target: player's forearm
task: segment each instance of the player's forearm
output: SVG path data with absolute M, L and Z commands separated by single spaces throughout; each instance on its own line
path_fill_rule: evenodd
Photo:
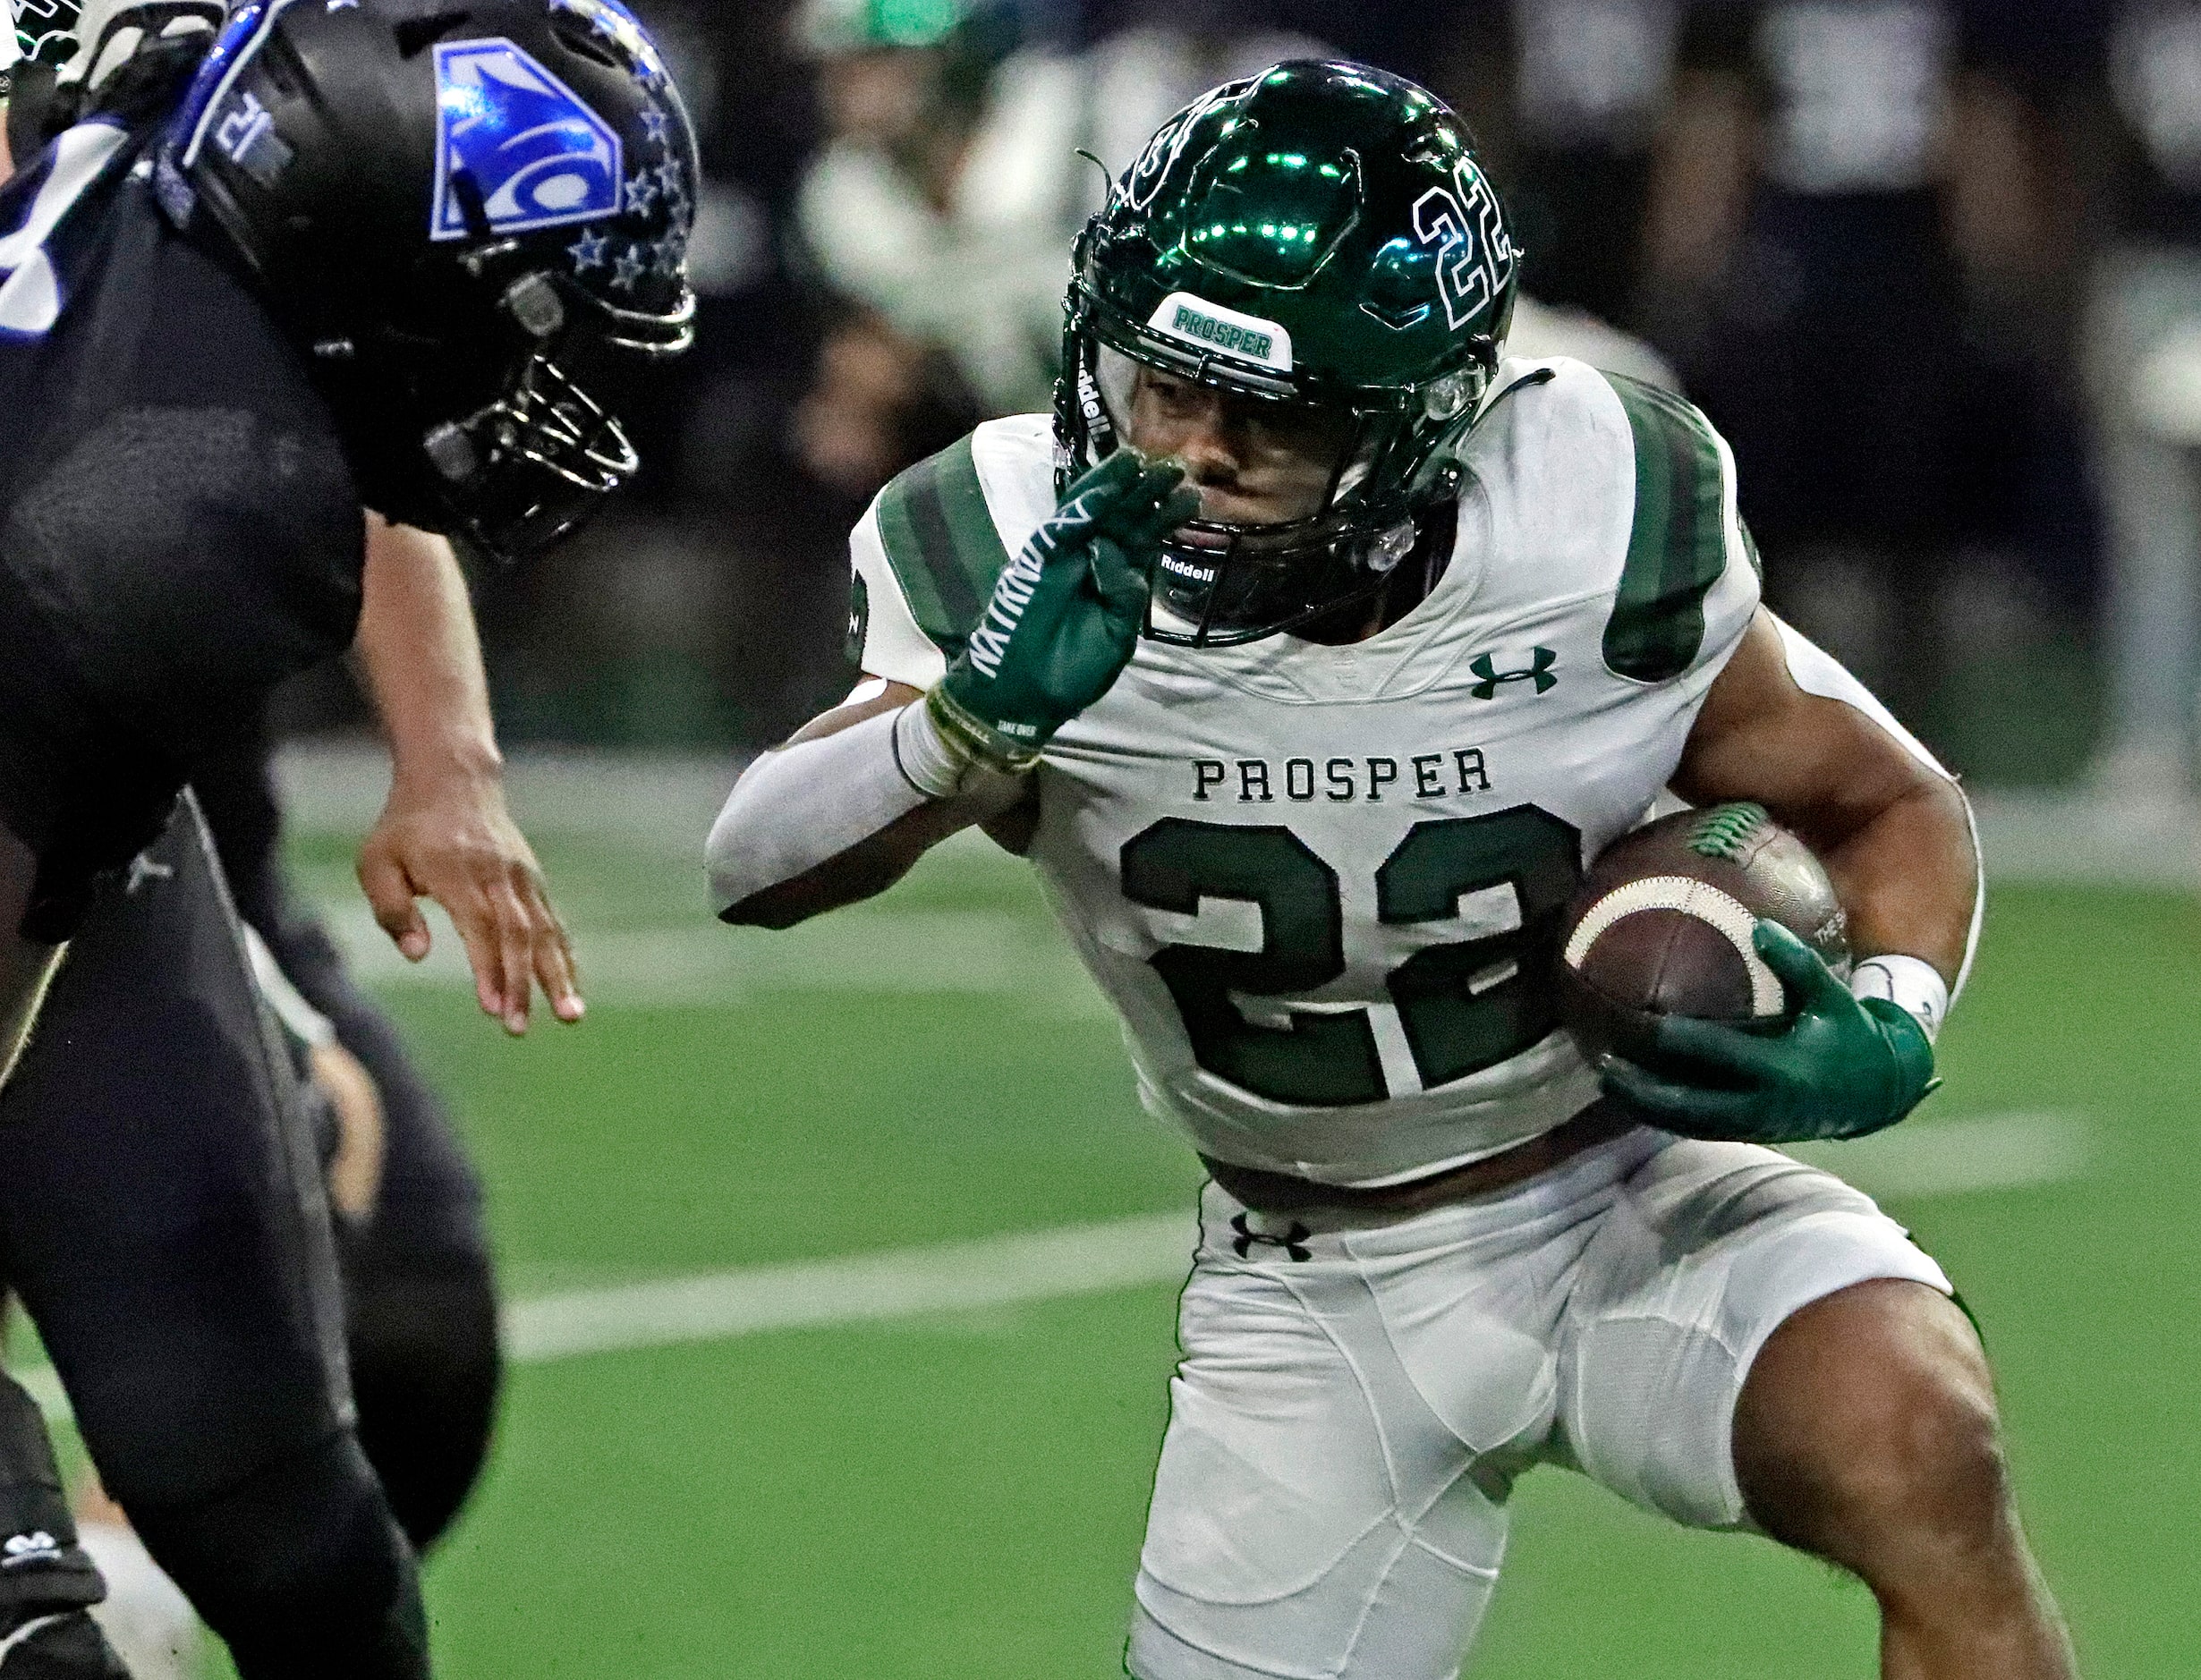
M 1848 919 L 1849 944 L 1859 958 L 1897 953 L 1923 959 L 1953 986 L 1965 963 L 1980 884 L 1969 811 L 1960 789 L 1952 782 L 1922 775 L 1913 786 L 1837 844 L 1818 848 Z
M 905 758 L 911 748 L 904 712 L 917 702 L 916 691 L 897 684 L 817 720 L 786 745 L 761 756 L 736 783 L 711 831 L 706 851 L 713 904 L 722 921 L 782 929 L 827 911 L 874 895 L 902 878 L 925 852 L 953 833 L 996 816 L 1015 803 L 1023 791 L 1022 778 L 983 775 L 950 797 L 937 797 L 919 785 L 929 779 L 921 765 L 914 780 Z
M 363 607 L 353 655 L 390 744 L 395 779 L 402 781 L 455 776 L 472 781 L 497 780 L 502 773 L 478 635 L 463 575 L 446 539 L 369 515 Z

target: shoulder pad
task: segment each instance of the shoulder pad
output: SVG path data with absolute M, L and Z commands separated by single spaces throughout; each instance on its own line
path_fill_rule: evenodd
M 989 508 L 973 459 L 972 438 L 967 436 L 939 453 L 902 471 L 880 492 L 877 504 L 878 529 L 884 552 L 920 629 L 950 661 L 961 651 L 1008 558 Z
M 1704 599 L 1728 565 L 1732 468 L 1727 450 L 1703 413 L 1673 394 L 1621 375 L 1607 375 L 1630 424 L 1635 451 L 1635 505 L 1623 571 L 1602 644 L 1605 664 L 1617 675 L 1641 682 L 1668 681 L 1687 670 L 1697 658 L 1705 634 Z

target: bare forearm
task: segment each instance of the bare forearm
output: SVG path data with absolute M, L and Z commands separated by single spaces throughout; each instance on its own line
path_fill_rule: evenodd
M 1819 851 L 1848 918 L 1849 944 L 1858 957 L 1895 953 L 1922 957 L 1953 986 L 1967 953 L 1978 885 L 1973 840 L 1962 795 L 1953 784 L 1937 780 L 1921 783 L 1912 793 L 1889 806 L 1840 844 Z
M 364 599 L 353 658 L 389 740 L 395 777 L 455 775 L 473 779 L 495 778 L 502 773 L 477 630 L 463 573 L 446 539 L 369 515 Z
M 1958 785 L 1919 752 L 1910 750 L 1873 715 L 1871 696 L 1840 667 L 1762 612 L 1709 693 L 1672 785 L 1695 804 L 1754 799 L 1799 836 L 1825 865 L 1849 920 L 1849 943 L 1859 957 L 1899 954 L 1922 959 L 1952 985 L 1964 966 L 1980 883 L 1968 807 Z M 1803 662 L 1812 690 L 1800 688 L 1789 663 L 1792 653 Z
M 426 955 L 433 937 L 415 901 L 428 895 L 444 905 L 466 946 L 481 1006 L 516 1034 L 526 1031 L 534 985 L 539 984 L 560 1020 L 576 1022 L 583 1014 L 568 941 L 530 844 L 509 817 L 478 636 L 463 573 L 446 539 L 369 516 L 364 601 L 353 658 L 387 734 L 392 757 L 392 789 L 382 817 L 361 850 L 357 873 L 378 921 L 412 961 Z

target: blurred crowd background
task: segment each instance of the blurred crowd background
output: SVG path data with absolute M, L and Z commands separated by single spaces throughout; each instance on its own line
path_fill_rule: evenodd
M 2127 802 L 2181 801 L 2193 771 L 2201 570 L 2201 0 L 643 0 L 690 98 L 710 178 L 692 254 L 704 314 L 699 350 L 636 403 L 649 472 L 641 496 L 544 566 L 481 581 L 480 603 L 502 718 L 512 742 L 692 748 L 763 746 L 845 691 L 846 530 L 885 479 L 987 415 L 1048 406 L 1072 234 L 1119 172 L 1164 116 L 1207 86 L 1289 56 L 1347 55 L 1421 80 L 1466 115 L 1513 212 L 1528 295 L 1516 340 L 1677 382 L 1732 441 L 1774 606 L 1843 657 L 1957 765 L 1987 784 L 2086 783 Z M 355 701 L 327 683 L 293 697 L 294 727 L 356 725 Z

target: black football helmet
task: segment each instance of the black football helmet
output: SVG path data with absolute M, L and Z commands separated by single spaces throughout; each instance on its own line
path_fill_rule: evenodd
M 156 154 L 154 186 L 169 219 L 234 254 L 281 323 L 310 357 L 316 383 L 336 414 L 365 504 L 393 520 L 458 535 L 505 562 L 541 550 L 578 527 L 640 464 L 627 435 L 583 383 L 619 378 L 623 364 L 681 352 L 692 343 L 695 306 L 684 262 L 699 177 L 693 127 L 657 45 L 620 0 L 251 0 L 232 12 L 171 120 Z

